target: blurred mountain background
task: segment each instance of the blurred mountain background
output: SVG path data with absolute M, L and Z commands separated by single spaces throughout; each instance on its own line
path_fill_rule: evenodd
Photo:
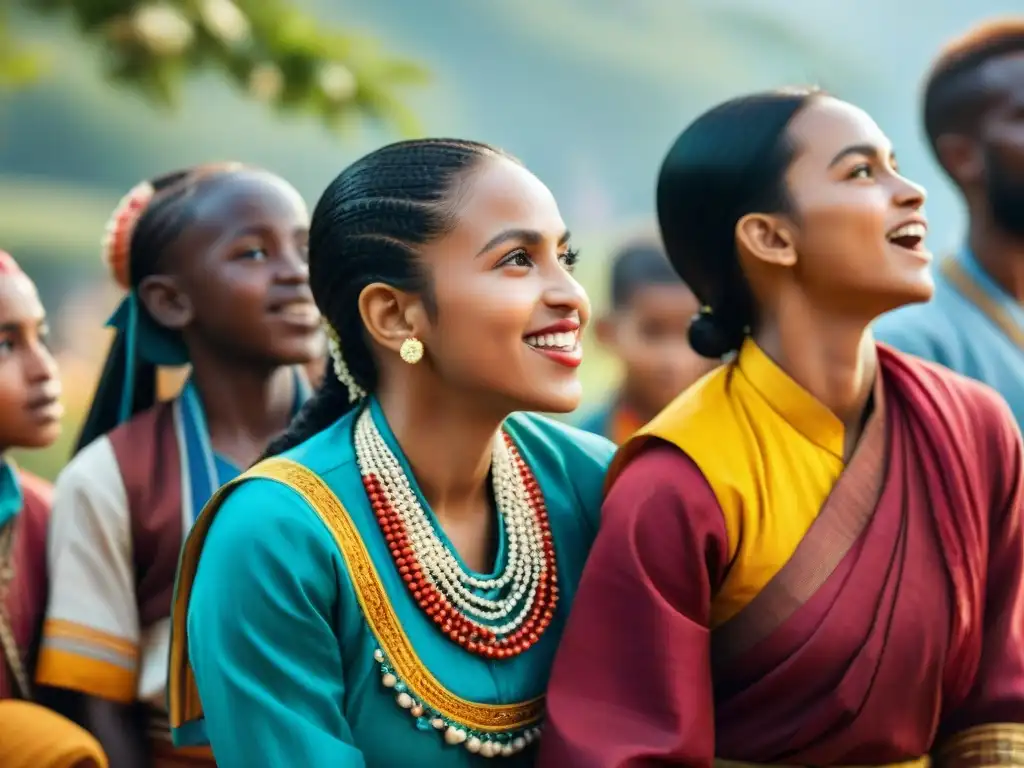
M 1021 13 L 1020 0 L 983 0 L 974 4 L 944 0 L 868 0 L 855 4 L 790 0 L 770 5 L 749 0 L 518 0 L 514 2 L 297 0 L 273 5 L 352 35 L 369 61 L 368 86 L 386 76 L 372 62 L 395 57 L 399 83 L 374 95 L 381 118 L 326 120 L 320 104 L 283 112 L 269 107 L 254 89 L 232 84 L 231 71 L 213 66 L 187 79 L 175 106 L 161 106 L 136 86 L 104 75 L 110 51 L 103 36 L 83 35 L 68 11 L 41 16 L 7 0 L 5 26 L 16 46 L 38 52 L 39 76 L 31 83 L 0 89 L 0 247 L 12 252 L 37 281 L 52 316 L 69 399 L 68 439 L 72 438 L 91 393 L 108 338 L 101 324 L 118 299 L 99 262 L 99 245 L 106 219 L 122 194 L 141 179 L 170 169 L 213 160 L 236 159 L 267 167 L 292 181 L 310 203 L 342 167 L 376 146 L 407 134 L 454 135 L 497 143 L 518 156 L 552 189 L 583 251 L 580 273 L 597 307 L 604 303 L 604 265 L 622 236 L 652 227 L 654 178 L 663 153 L 685 122 L 716 101 L 741 92 L 790 83 L 815 83 L 867 109 L 894 140 L 904 173 L 928 186 L 933 250 L 955 248 L 964 226 L 960 206 L 927 153 L 918 117 L 920 81 L 942 42 L 983 18 Z M 615 384 L 615 369 L 598 353 L 583 366 L 589 399 L 597 398 Z M 19 457 L 29 467 L 51 476 L 67 457 L 67 441 L 49 451 Z M 265 10 L 258 0 L 237 6 Z M 116 0 L 95 0 L 95 10 Z

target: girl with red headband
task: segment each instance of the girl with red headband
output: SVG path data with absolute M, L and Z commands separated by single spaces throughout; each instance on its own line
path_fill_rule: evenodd
M 321 351 L 320 319 L 309 290 L 306 257 L 308 211 L 298 192 L 276 175 L 240 165 L 215 165 L 170 174 L 133 188 L 115 213 L 107 230 L 106 261 L 127 295 L 110 322 L 116 334 L 75 455 L 57 481 L 49 550 L 52 578 L 37 679 L 52 691 L 54 706 L 85 725 L 101 741 L 115 765 L 213 765 L 209 750 L 174 751 L 170 743 L 164 701 L 171 593 L 180 546 L 195 517 L 219 485 L 233 478 L 261 454 L 272 437 L 283 431 L 308 394 L 300 369 Z M 156 402 L 157 367 L 191 365 L 191 377 L 177 399 Z

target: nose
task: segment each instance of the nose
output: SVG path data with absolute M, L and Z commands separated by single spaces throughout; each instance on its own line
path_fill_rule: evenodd
M 924 187 L 903 176 L 896 177 L 897 186 L 894 192 L 894 200 L 898 206 L 912 208 L 916 210 L 924 206 L 927 196 L 926 191 Z
M 545 303 L 564 312 L 573 313 L 579 315 L 581 323 L 585 323 L 589 317 L 590 309 L 589 297 L 582 285 L 566 269 L 559 265 L 547 285 L 544 294 Z
M 280 282 L 290 284 L 303 284 L 308 283 L 309 275 L 308 261 L 303 250 L 294 245 L 283 248 L 277 277 Z
M 27 380 L 33 384 L 41 383 L 57 377 L 58 371 L 55 359 L 48 348 L 42 340 L 35 340 L 27 353 L 26 367 L 25 371 Z

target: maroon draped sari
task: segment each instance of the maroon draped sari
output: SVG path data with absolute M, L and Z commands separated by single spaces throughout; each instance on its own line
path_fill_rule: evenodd
M 720 627 L 709 628 L 712 600 L 728 569 L 726 533 L 718 500 L 696 466 L 678 449 L 661 441 L 646 445 L 620 470 L 606 500 L 600 533 L 585 570 L 556 662 L 548 696 L 548 721 L 539 764 L 545 768 L 628 768 L 663 765 L 709 766 L 715 758 L 744 762 L 807 765 L 875 765 L 913 760 L 932 751 L 947 736 L 983 723 L 1024 723 L 1024 532 L 1021 527 L 1022 451 L 1020 434 L 1006 404 L 983 385 L 879 346 L 885 417 L 869 425 L 853 458 L 792 558 L 749 605 Z

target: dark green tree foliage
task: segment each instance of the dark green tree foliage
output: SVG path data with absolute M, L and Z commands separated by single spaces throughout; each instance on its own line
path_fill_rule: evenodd
M 372 40 L 344 33 L 300 11 L 289 0 L 0 0 L 0 86 L 21 87 L 30 84 L 45 72 L 45 52 L 30 50 L 16 41 L 8 21 L 11 11 L 71 17 L 84 37 L 93 42 L 110 82 L 139 92 L 154 105 L 170 108 L 177 103 L 183 83 L 193 74 L 217 70 L 250 97 L 284 111 L 312 114 L 331 126 L 359 114 L 386 122 L 403 134 L 416 133 L 418 124 L 400 96 L 402 87 L 424 83 L 427 73 L 414 62 L 382 52 Z

